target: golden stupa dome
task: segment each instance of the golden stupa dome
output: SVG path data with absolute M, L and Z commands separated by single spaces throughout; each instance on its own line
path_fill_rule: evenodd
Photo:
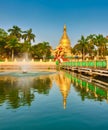
M 63 34 L 60 40 L 60 43 L 59 44 L 64 47 L 70 47 L 71 45 L 70 40 L 67 34 L 66 29 L 66 25 L 64 25 Z

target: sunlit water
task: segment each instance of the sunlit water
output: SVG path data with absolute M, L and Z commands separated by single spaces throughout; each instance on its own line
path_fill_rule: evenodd
M 5 74 L 1 74 L 0 79 L 0 130 L 53 130 L 57 129 L 68 130 L 104 130 L 108 130 L 108 98 L 107 100 L 108 94 L 108 89 L 106 86 L 104 89 L 97 86 L 89 82 L 82 80 L 74 75 L 67 72 L 57 72 L 55 73 L 50 73 L 38 75 L 29 75 L 20 76 Z

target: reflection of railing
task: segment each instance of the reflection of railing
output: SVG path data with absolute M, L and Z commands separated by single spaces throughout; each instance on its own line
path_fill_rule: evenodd
M 72 71 L 76 71 L 82 73 L 86 73 L 90 75 L 97 75 L 108 76 L 108 65 L 107 60 L 104 60 L 100 61 L 75 61 L 67 62 L 63 62 L 60 67 L 63 69 L 71 70 Z
M 88 94 L 89 97 L 91 92 L 91 95 L 93 95 L 93 98 L 99 98 L 100 100 L 104 99 L 108 99 L 108 88 L 106 87 L 108 87 L 107 83 L 105 83 L 101 82 L 99 79 L 99 86 L 97 86 L 98 82 L 98 80 L 95 81 L 95 79 L 91 79 L 90 81 L 90 77 L 84 78 L 84 76 L 81 77 L 81 74 L 80 77 L 80 78 L 76 76 L 75 77 L 75 73 L 74 75 L 67 72 L 66 75 L 67 77 L 71 79 L 72 83 L 77 87 L 79 87 L 79 88 L 84 90 L 85 88 L 85 93 Z M 103 83 L 104 84 L 106 85 L 104 87 Z M 90 82 L 87 82 L 88 81 Z M 91 82 L 92 81 L 94 82 Z M 84 92 L 83 93 L 84 95 Z

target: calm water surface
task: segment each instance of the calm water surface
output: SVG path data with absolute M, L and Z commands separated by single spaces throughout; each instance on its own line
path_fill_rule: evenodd
M 46 74 L 46 75 L 42 74 L 37 76 L 31 75 L 32 76 L 1 75 L 0 78 L 0 130 L 53 130 L 57 129 L 68 130 L 103 130 L 108 130 L 108 87 L 100 87 L 91 82 L 86 82 L 88 81 L 80 78 L 82 77 L 71 74 L 67 72 L 55 72 L 57 73 Z

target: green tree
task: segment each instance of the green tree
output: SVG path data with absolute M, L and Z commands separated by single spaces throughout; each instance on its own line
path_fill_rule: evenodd
M 106 55 L 107 50 L 106 47 L 107 49 L 107 44 L 108 40 L 101 34 L 97 35 L 96 35 L 95 41 L 95 45 L 97 46 L 97 56 L 102 56 L 102 57 Z
M 35 42 L 35 36 L 36 38 L 35 34 L 32 33 L 32 29 L 29 29 L 29 30 L 22 32 L 25 34 L 22 35 L 22 39 L 24 39 L 24 43 L 23 46 L 24 44 L 23 48 L 24 46 L 24 51 L 25 53 L 30 53 L 31 47 L 31 41 Z M 29 54 L 27 54 L 27 55 L 28 55 Z
M 15 36 L 18 40 L 19 42 L 22 36 L 21 34 L 22 32 L 21 28 L 20 28 L 17 26 L 13 26 L 13 28 L 8 29 L 8 31 L 10 34 L 10 36 Z
M 80 40 L 78 40 L 78 43 L 77 48 L 81 51 L 82 55 L 82 58 L 83 60 L 86 53 L 88 48 L 88 44 L 87 39 L 83 36 L 82 35 Z
M 8 34 L 7 33 L 4 29 L 0 28 L 0 38 L 4 38 L 7 37 Z
M 32 56 L 35 57 L 36 57 L 40 59 L 41 58 L 46 59 L 44 58 L 49 58 L 51 55 L 51 51 L 50 50 L 51 48 L 48 42 L 42 42 L 44 43 L 40 43 L 32 46 Z
M 94 34 L 89 34 L 91 35 L 87 36 L 88 48 L 88 52 L 90 56 L 94 56 L 95 54 L 95 41 L 96 35 Z
M 14 59 L 14 50 L 18 47 L 19 47 L 18 41 L 16 37 L 14 36 L 8 36 L 7 40 L 7 44 L 6 44 L 5 48 L 7 48 L 11 50 L 11 58 L 13 62 Z
M 0 59 L 2 59 L 4 57 L 6 53 L 4 48 L 6 44 L 6 38 L 8 34 L 7 33 L 4 29 L 0 28 Z
M 35 34 L 32 33 L 32 29 L 31 28 L 29 30 L 22 32 L 25 34 L 22 35 L 22 39 L 23 38 L 25 42 L 31 43 L 32 39 L 34 43 L 35 41 L 35 36 L 36 38 Z

